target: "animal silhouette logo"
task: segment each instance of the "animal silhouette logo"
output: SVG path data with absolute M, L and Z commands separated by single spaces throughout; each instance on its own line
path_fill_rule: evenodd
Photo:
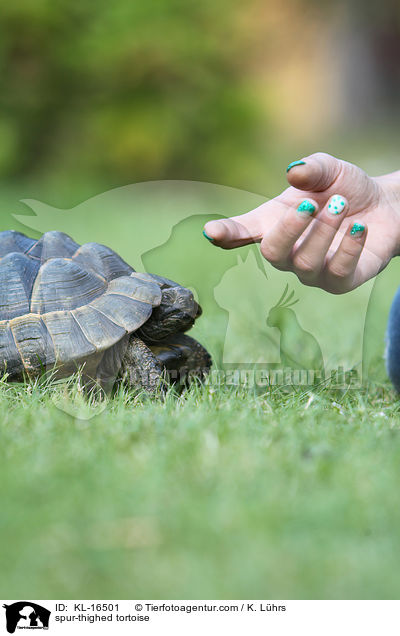
M 287 283 L 283 292 L 277 303 L 271 308 L 268 314 L 266 322 L 268 326 L 278 329 L 280 333 L 280 354 L 282 363 L 293 368 L 302 369 L 316 370 L 320 371 L 324 369 L 324 361 L 321 348 L 315 337 L 309 332 L 302 327 L 295 312 L 292 308 L 300 301 L 294 297 L 295 291 L 290 291 Z
M 347 369 L 360 365 L 364 355 L 364 327 L 370 307 L 370 296 L 374 282 L 370 281 L 350 294 L 332 296 L 312 287 L 304 287 L 300 290 L 296 281 L 292 284 L 302 301 L 295 305 L 288 289 L 285 296 L 271 308 L 271 299 L 280 297 L 286 282 L 286 273 L 275 270 L 263 260 L 256 245 L 241 247 L 237 261 L 237 251 L 217 250 L 201 237 L 201 229 L 206 221 L 238 215 L 264 204 L 267 197 L 216 184 L 182 181 L 159 181 L 133 184 L 101 193 L 68 209 L 58 208 L 30 198 L 22 199 L 20 213 L 1 213 L 1 229 L 14 229 L 27 233 L 27 227 L 39 234 L 52 230 L 64 231 L 80 243 L 95 242 L 108 245 L 138 271 L 150 271 L 178 281 L 193 291 L 203 307 L 203 317 L 195 328 L 200 340 L 211 352 L 216 365 L 234 365 L 253 369 L 256 364 L 275 369 L 285 364 L 293 368 L 319 368 L 324 365 L 325 375 L 342 366 Z M 104 410 L 105 404 L 95 399 L 83 402 L 72 386 L 71 396 L 66 386 L 67 401 L 62 395 L 55 406 L 77 418 L 87 420 Z M 375 323 L 368 322 L 370 341 L 375 339 Z M 29 216 L 23 206 L 31 208 Z
M 19 601 L 9 605 L 5 604 L 3 606 L 6 612 L 6 628 L 9 633 L 13 634 L 17 628 L 22 629 L 48 629 L 50 616 L 51 612 L 42 606 L 30 601 Z
M 257 364 L 276 364 L 280 363 L 279 354 L 279 339 L 273 330 L 267 328 L 262 318 L 268 306 L 268 298 L 270 294 L 270 280 L 262 260 L 257 249 L 253 247 L 247 254 L 239 254 L 233 267 L 227 268 L 218 285 L 214 286 L 214 296 L 221 313 L 223 311 L 227 318 L 227 322 L 225 331 L 222 362 L 228 364 L 252 365 Z

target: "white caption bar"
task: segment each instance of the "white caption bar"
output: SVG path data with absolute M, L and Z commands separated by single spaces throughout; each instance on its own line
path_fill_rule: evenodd
M 129 601 L 47 600 L 7 600 L 1 602 L 0 633 L 29 634 L 34 629 L 37 636 L 42 632 L 48 634 L 81 635 L 139 633 L 158 636 L 163 633 L 186 636 L 189 632 L 192 636 L 225 632 L 242 633 L 250 629 L 252 635 L 270 634 L 274 636 L 304 634 L 308 636 L 360 634 L 367 636 L 383 633 L 387 636 L 398 635 L 400 626 L 400 601 L 305 601 L 227 600 L 187 601 L 133 600 Z

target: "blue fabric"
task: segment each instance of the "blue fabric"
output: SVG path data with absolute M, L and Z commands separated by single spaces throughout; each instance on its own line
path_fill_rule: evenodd
M 400 287 L 399 287 L 393 300 L 389 315 L 386 337 L 386 364 L 388 375 L 396 390 L 400 393 Z

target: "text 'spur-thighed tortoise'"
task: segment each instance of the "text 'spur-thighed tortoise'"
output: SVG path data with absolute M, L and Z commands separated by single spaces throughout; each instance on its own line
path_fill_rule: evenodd
M 66 234 L 54 231 L 43 234 L 37 241 L 15 231 L 0 232 L 0 371 L 7 374 L 9 380 L 19 381 L 27 377 L 35 377 L 50 369 L 59 377 L 65 377 L 82 368 L 85 377 L 109 389 L 119 375 L 135 387 L 153 391 L 166 374 L 171 379 L 182 379 L 193 374 L 204 375 L 212 363 L 209 354 L 197 341 L 183 333 L 191 327 L 201 311 L 190 290 L 160 276 L 136 272 L 111 249 L 98 243 L 77 244 Z

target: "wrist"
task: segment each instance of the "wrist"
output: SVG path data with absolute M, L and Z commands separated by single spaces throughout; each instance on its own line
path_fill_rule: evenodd
M 374 179 L 383 192 L 387 193 L 390 199 L 394 197 L 400 197 L 400 170 L 390 173 L 377 177 Z
M 391 232 L 394 244 L 393 255 L 398 257 L 400 254 L 400 170 L 375 178 L 375 180 L 380 190 L 379 198 L 386 208 L 389 208 L 392 216 L 392 227 Z

